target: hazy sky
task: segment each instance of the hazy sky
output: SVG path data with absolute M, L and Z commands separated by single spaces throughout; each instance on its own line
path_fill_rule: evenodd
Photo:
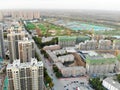
M 0 9 L 93 9 L 108 10 L 119 10 L 120 12 L 120 0 L 0 0 Z

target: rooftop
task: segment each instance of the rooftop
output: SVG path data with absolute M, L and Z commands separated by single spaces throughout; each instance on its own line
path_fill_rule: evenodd
M 107 78 L 103 80 L 107 82 L 110 84 L 114 87 L 115 87 L 119 90 L 120 90 L 120 82 L 119 84 L 116 80 L 115 82 L 112 78 Z
M 43 66 L 43 62 L 41 61 L 37 62 L 37 59 L 33 58 L 32 57 L 31 62 L 21 63 L 20 64 L 20 60 L 16 60 L 12 63 L 14 64 L 9 64 L 7 65 L 7 69 L 10 68 L 14 68 L 12 67 L 17 68 L 29 67 L 34 66 Z
M 68 41 L 75 40 L 76 40 L 76 36 L 59 36 L 59 38 L 57 38 L 61 41 L 65 41 L 70 40 Z
M 86 54 L 86 63 L 93 64 L 108 64 L 115 63 L 117 61 L 117 57 L 114 56 L 114 55 L 107 53 L 108 54 L 102 53 L 102 54 L 94 52 L 88 52 L 90 53 Z

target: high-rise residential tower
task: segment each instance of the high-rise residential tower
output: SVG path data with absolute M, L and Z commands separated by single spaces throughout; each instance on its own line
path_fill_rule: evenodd
M 18 59 L 19 59 L 19 55 L 18 46 L 18 42 L 19 40 L 23 40 L 24 37 L 25 39 L 25 33 L 26 32 L 22 31 L 19 33 L 12 32 L 7 35 L 9 47 L 10 57 L 10 63 L 14 62 L 13 61 L 13 60 Z
M 35 50 L 34 41 L 32 40 L 28 40 L 28 38 L 24 38 L 24 40 L 19 41 L 18 44 L 19 58 L 21 63 L 26 62 L 31 62 L 29 61 L 30 59 L 35 57 Z
M 8 64 L 7 69 L 7 73 L 9 86 L 9 90 L 43 90 L 43 65 L 42 61 L 38 62 L 37 61 L 35 58 L 32 58 L 31 61 L 32 62 L 20 63 L 20 60 L 16 60 L 12 63 L 14 64 Z
M 3 31 L 3 27 L 1 23 L 0 25 L 0 58 L 5 58 L 4 46 L 4 42 Z

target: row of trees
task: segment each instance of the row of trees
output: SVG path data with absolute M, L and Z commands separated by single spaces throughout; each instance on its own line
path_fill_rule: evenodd
M 58 44 L 58 38 L 57 37 L 52 39 L 53 40 L 43 43 L 42 42 L 41 38 L 39 37 L 34 36 L 33 38 L 35 42 L 40 49 L 44 47 L 44 46 L 55 45 L 53 44 Z
M 51 89 L 54 85 L 51 78 L 49 76 L 45 67 L 44 68 L 44 81 L 47 87 L 48 84 Z
M 25 28 L 28 30 L 32 30 L 36 29 L 36 27 L 33 23 L 29 22 L 27 22 L 27 25 L 26 23 Z
M 89 79 L 89 82 L 93 89 L 94 88 L 96 90 L 105 90 L 107 89 L 102 86 L 102 80 L 101 82 L 100 78 L 91 78 L 93 79 Z
M 37 53 L 36 51 L 35 54 L 35 59 L 36 57 L 38 61 L 42 61 L 41 60 L 38 54 Z
M 45 58 L 48 58 L 48 55 L 45 50 L 41 49 L 41 53 L 43 54 Z
M 57 78 L 61 78 L 62 76 L 61 72 L 59 70 L 56 65 L 53 65 L 53 70 Z
M 117 77 L 118 82 L 120 83 L 120 74 L 118 74 Z

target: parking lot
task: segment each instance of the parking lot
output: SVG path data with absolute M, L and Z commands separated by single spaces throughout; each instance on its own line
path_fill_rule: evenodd
M 65 84 L 64 85 L 64 90 L 77 90 L 78 86 L 79 88 L 79 90 L 94 90 L 89 86 L 88 81 L 86 77 L 79 77 L 77 78 L 66 78 L 60 79 L 61 83 Z

